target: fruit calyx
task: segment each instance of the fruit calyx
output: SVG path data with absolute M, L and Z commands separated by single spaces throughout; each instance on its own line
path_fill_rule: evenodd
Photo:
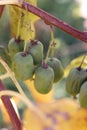
M 38 41 L 39 40 L 33 40 L 31 39 L 30 41 L 31 45 L 37 45 Z
M 15 42 L 19 44 L 21 41 L 21 39 L 19 35 L 17 39 L 15 36 L 14 40 L 15 38 Z
M 76 68 L 79 72 L 80 71 L 82 70 L 81 66 L 80 66 Z
M 25 52 L 21 52 L 21 56 L 25 57 L 30 53 L 23 51 Z
M 42 66 L 45 70 L 46 68 L 47 70 L 48 66 L 45 60 L 43 60 L 42 62 Z

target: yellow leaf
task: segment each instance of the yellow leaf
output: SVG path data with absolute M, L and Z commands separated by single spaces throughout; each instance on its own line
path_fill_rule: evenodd
M 86 109 L 80 109 L 75 112 L 77 113 L 74 113 L 73 117 L 69 120 L 65 122 L 61 123 L 60 128 L 60 130 L 87 130 L 87 113 L 86 115 L 87 111 Z
M 39 108 L 37 109 L 39 109 L 43 112 L 46 117 L 46 119 L 44 120 L 40 119 L 42 118 L 38 116 L 37 113 L 35 113 L 29 110 L 30 109 L 25 110 L 24 114 L 23 118 L 24 116 L 24 122 L 23 127 L 24 125 L 25 130 L 87 130 L 87 109 L 80 108 L 78 103 L 75 101 L 71 99 L 67 98 L 62 98 L 64 99 L 58 99 L 60 100 L 49 103 L 43 103 L 39 104 Z
M 53 99 L 54 89 L 53 89 L 47 94 L 41 94 L 38 92 L 36 90 L 34 86 L 34 84 L 33 80 L 26 80 L 25 83 L 28 87 L 32 94 L 34 98 L 37 102 L 49 102 L 53 101 Z
M 39 117 L 33 112 L 28 109 L 26 109 L 24 113 L 24 124 L 23 125 L 25 130 L 42 130 L 43 127 L 43 123 Z
M 37 16 L 33 14 L 28 12 L 27 9 L 25 10 L 19 8 L 14 6 L 9 5 L 10 18 L 11 28 L 12 36 L 14 37 L 18 37 L 20 34 L 21 39 L 25 40 L 26 41 L 30 39 L 30 38 L 34 38 L 35 34 L 34 26 L 34 22 L 40 17 L 37 17 Z M 37 4 L 37 0 L 25 0 L 30 3 L 31 3 L 31 4 L 36 6 Z

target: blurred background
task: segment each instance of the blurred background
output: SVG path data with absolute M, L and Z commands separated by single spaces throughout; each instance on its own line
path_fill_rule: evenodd
M 86 31 L 87 29 L 87 7 L 87 1 L 85 0 L 48 0 L 37 0 L 38 7 L 59 18 L 72 26 L 77 29 L 81 31 Z M 74 58 L 79 56 L 87 51 L 87 48 L 86 43 L 82 43 L 82 41 L 80 41 L 64 32 L 61 30 L 55 27 L 54 28 L 54 34 L 55 40 L 57 44 L 55 50 L 55 57 L 59 58 L 61 61 L 64 67 L 65 68 L 70 62 Z M 50 33 L 50 27 L 47 25 L 46 25 L 44 21 L 40 19 L 35 24 L 36 36 L 35 38 L 39 40 L 43 43 L 44 47 L 44 56 L 45 58 L 48 49 L 51 38 Z M 7 5 L 0 20 L 0 44 L 4 46 L 7 46 L 9 41 L 11 37 L 10 20 L 8 9 Z M 59 83 L 55 85 L 57 88 L 55 95 L 56 98 L 63 96 L 65 96 L 65 89 L 63 89 L 65 86 L 65 78 L 63 83 L 63 81 Z M 61 87 L 61 84 L 62 85 L 64 87 Z M 60 92 L 59 89 L 60 88 Z M 58 89 L 58 93 L 57 91 Z
M 85 0 L 60 0 L 62 1 L 58 0 L 38 0 L 38 7 L 59 18 L 72 26 L 77 29 L 81 31 L 86 31 L 87 29 L 87 7 L 87 1 Z M 59 29 L 54 27 L 54 34 L 55 40 L 57 44 L 55 50 L 55 57 L 59 58 L 61 61 L 64 67 L 64 68 L 69 64 L 71 60 L 80 55 L 86 52 L 87 50 L 87 48 L 86 43 L 83 43 L 80 41 L 71 36 Z M 50 27 L 47 25 L 46 25 L 44 21 L 40 19 L 35 24 L 36 36 L 35 38 L 39 40 L 43 43 L 44 47 L 44 55 L 45 57 L 49 46 L 49 44 L 51 39 L 50 32 Z M 9 41 L 11 37 L 10 24 L 10 19 L 7 5 L 0 20 L 0 44 L 4 46 L 7 46 Z M 59 95 L 60 98 L 60 94 L 56 93 L 58 94 L 55 93 L 56 96 L 57 94 L 56 99 Z M 59 87 L 56 88 L 58 88 L 58 92 L 60 93 L 59 91 Z M 58 82 L 58 85 L 61 86 Z M 65 90 L 63 89 L 62 90 L 65 92 Z M 63 94 L 62 91 L 61 93 Z M 64 87 L 60 87 L 62 88 Z M 64 86 L 64 83 L 63 84 Z
M 87 0 L 37 0 L 38 4 L 38 7 L 59 18 L 72 26 L 77 29 L 81 31 L 86 31 L 87 29 Z M 56 46 L 55 53 L 55 57 L 59 58 L 61 61 L 64 67 L 65 68 L 70 62 L 70 61 L 76 57 L 80 56 L 80 55 L 85 53 L 87 50 L 87 45 L 81 41 L 78 40 L 67 34 L 61 30 L 57 28 L 54 27 L 54 36 L 57 44 Z M 44 47 L 44 55 L 45 57 L 49 46 L 49 44 L 51 39 L 50 32 L 50 27 L 47 25 L 46 25 L 44 21 L 40 19 L 35 24 L 35 28 L 36 34 L 35 38 L 39 40 L 43 43 Z M 11 37 L 10 24 L 10 19 L 8 10 L 7 5 L 0 20 L 0 45 L 7 46 L 9 41 Z M 58 99 L 59 98 L 66 96 L 68 96 L 65 90 L 65 79 L 54 85 L 55 87 L 55 91 L 54 98 Z M 9 84 L 8 82 L 8 87 L 11 88 Z M 14 89 L 16 88 L 14 87 L 13 87 Z

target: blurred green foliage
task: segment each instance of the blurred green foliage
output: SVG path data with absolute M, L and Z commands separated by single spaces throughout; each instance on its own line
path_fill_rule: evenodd
M 42 9 L 57 17 L 66 22 L 72 26 L 80 30 L 83 30 L 83 19 L 80 15 L 79 12 L 80 14 L 79 10 L 79 6 L 78 3 L 74 0 L 38 0 L 38 6 Z M 57 28 L 56 30 L 55 28 L 55 36 L 60 38 L 64 40 L 67 44 L 72 44 L 77 42 L 77 39 L 74 38 L 62 31 Z
M 42 9 L 53 15 L 67 23 L 77 29 L 81 31 L 83 31 L 83 25 L 84 19 L 81 17 L 80 12 L 80 7 L 78 3 L 77 4 L 76 0 L 38 0 L 38 6 Z M 59 39 L 59 43 L 56 44 L 59 44 L 59 48 L 57 47 L 55 55 L 55 57 L 59 58 L 63 63 L 65 68 L 68 65 L 71 60 L 80 54 L 83 54 L 84 52 L 84 47 L 82 48 L 80 47 L 81 41 L 80 41 L 77 39 L 73 37 L 59 29 L 54 27 L 54 34 L 55 38 Z M 45 43 L 45 48 L 46 48 L 48 48 L 48 46 L 50 41 L 50 37 L 48 32 L 44 31 L 44 32 L 38 34 L 40 35 L 36 36 Z M 43 34 L 46 33 L 45 36 L 45 38 Z M 76 50 L 73 48 L 77 48 L 77 50 Z M 45 50 L 45 54 L 46 53 L 46 49 Z M 48 35 L 48 39 L 47 37 Z

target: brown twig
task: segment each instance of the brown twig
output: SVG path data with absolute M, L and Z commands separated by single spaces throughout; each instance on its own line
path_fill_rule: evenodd
M 5 6 L 4 5 L 0 5 L 0 17 L 1 17 Z
M 17 4 L 17 6 L 22 8 L 26 10 L 26 6 L 27 8 L 27 10 L 32 13 L 38 16 L 46 22 L 47 24 L 56 26 L 58 28 L 64 31 L 74 37 L 82 41 L 87 42 L 87 32 L 82 32 L 74 28 L 63 21 L 46 12 L 39 8 L 34 6 L 27 2 L 23 1 L 22 4 L 22 6 L 18 6 Z
M 7 96 L 2 96 L 1 99 L 9 115 L 15 130 L 23 130 L 22 127 L 21 121 L 19 119 L 15 111 L 11 102 L 9 98 L 9 96 L 5 95 Z M 1 80 L 0 81 L 0 91 L 5 90 L 5 88 Z

